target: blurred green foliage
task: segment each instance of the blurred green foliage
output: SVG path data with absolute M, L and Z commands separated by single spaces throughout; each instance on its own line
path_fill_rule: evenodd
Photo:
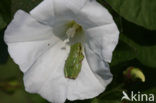
M 120 15 L 129 21 L 130 21 L 136 24 L 140 25 L 144 27 L 152 30 L 156 30 L 156 18 L 155 20 L 156 16 L 155 12 L 156 10 L 156 1 L 154 0 L 106 0 L 106 2 L 108 2 L 113 9 L 114 10 Z
M 66 103 L 121 103 L 122 91 L 125 90 L 128 94 L 131 91 L 140 91 L 144 93 L 152 93 L 156 95 L 156 84 L 155 80 L 156 76 L 156 39 L 155 41 L 156 35 L 156 13 L 155 15 L 156 7 L 156 0 L 105 0 L 107 1 L 101 0 L 97 0 L 109 10 L 113 17 L 120 31 L 120 37 L 119 42 L 114 52 L 112 62 L 110 65 L 114 78 L 111 84 L 107 87 L 106 91 L 97 97 L 92 99 L 81 101 L 73 101 L 75 102 L 66 101 Z M 30 94 L 25 92 L 22 77 L 24 75 L 20 72 L 19 68 L 8 55 L 7 46 L 4 42 L 3 38 L 4 34 L 4 31 L 6 27 L 12 19 L 14 14 L 18 9 L 22 9 L 28 12 L 38 4 L 42 1 L 40 0 L 1 0 L 0 3 L 0 103 L 49 103 L 37 94 Z M 124 71 L 131 66 L 137 67 L 142 70 L 146 78 L 145 84 L 140 81 L 127 81 L 123 75 L 123 71 Z M 128 101 L 124 103 L 129 103 Z
M 11 1 L 9 0 L 1 0 L 0 3 L 0 29 L 2 29 L 8 24 L 11 19 Z

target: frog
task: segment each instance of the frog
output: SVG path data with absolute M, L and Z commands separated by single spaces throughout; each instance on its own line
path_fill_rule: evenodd
M 76 79 L 78 76 L 81 70 L 82 66 L 82 62 L 84 58 L 83 50 L 82 45 L 82 43 L 74 43 L 76 44 L 72 44 L 70 47 L 70 51 L 68 56 L 66 60 L 65 61 L 64 70 L 64 74 L 66 78 L 72 79 Z

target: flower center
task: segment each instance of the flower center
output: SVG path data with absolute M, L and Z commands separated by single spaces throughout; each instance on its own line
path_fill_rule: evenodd
M 79 33 L 82 29 L 82 27 L 74 21 L 71 22 L 71 27 L 68 28 L 66 32 L 68 38 L 73 38 L 78 31 Z

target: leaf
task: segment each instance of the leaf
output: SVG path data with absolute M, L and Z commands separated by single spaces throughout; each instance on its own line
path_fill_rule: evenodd
M 0 30 L 3 28 L 10 22 L 11 18 L 11 11 L 10 13 L 11 9 L 11 1 L 9 0 L 1 0 L 0 3 Z
M 129 21 L 133 22 L 134 23 L 142 26 L 148 29 L 152 30 L 156 30 L 156 12 L 155 14 L 156 8 L 156 0 L 106 0 L 107 3 L 120 15 Z
M 135 42 L 140 45 L 147 46 L 156 45 L 156 39 L 155 41 L 156 36 L 155 33 L 156 35 L 156 30 L 149 30 L 142 27 L 126 20 L 122 18 L 123 19 L 120 19 L 122 29 L 122 33 L 127 36 L 127 37 L 131 39 Z
M 151 93 L 155 95 L 156 95 L 156 87 L 152 88 L 149 89 L 144 91 L 144 93 L 151 94 Z
M 7 24 L 3 19 L 3 18 L 0 13 L 0 30 L 6 26 Z
M 1 30 L 0 33 L 0 64 L 5 64 L 7 61 L 9 56 L 7 46 L 5 43 L 3 37 L 4 39 L 4 34 L 5 28 Z
M 135 50 L 131 47 L 122 41 L 120 40 L 113 54 L 112 63 L 111 61 L 111 66 L 113 66 L 127 61 L 131 60 L 135 58 Z
M 9 94 L 15 93 L 14 92 L 16 89 L 21 87 L 20 83 L 18 82 L 20 81 L 15 80 L 11 80 L 9 81 L 1 81 L 0 84 L 0 90 L 1 90 Z
M 0 99 L 1 101 L 0 102 L 3 103 L 50 103 L 48 102 L 39 96 L 40 95 L 26 93 L 23 89 L 18 89 L 14 94 L 10 95 L 11 94 L 6 94 L 5 92 L 1 92 L 0 90 Z
M 14 15 L 14 14 L 17 10 L 21 9 L 27 12 L 29 12 L 31 10 L 41 2 L 43 0 L 10 0 L 12 1 L 12 5 L 11 10 L 12 15 Z
M 12 79 L 17 77 L 18 76 L 19 76 L 20 71 L 18 67 L 12 60 L 13 59 L 9 59 L 7 63 L 6 64 L 2 64 L 2 66 L 0 63 L 0 80 L 4 81 L 4 80 L 8 79 Z
M 148 46 L 138 48 L 138 52 L 137 57 L 138 60 L 145 65 L 149 66 L 150 67 L 156 67 L 156 45 L 154 46 L 146 47 Z
M 26 97 L 25 96 L 25 92 L 24 94 L 22 90 L 17 90 L 14 94 L 10 95 L 9 95 L 4 92 L 1 92 L 0 90 L 0 99 L 2 103 L 28 103 L 28 101 Z
M 128 38 L 123 34 L 120 35 L 120 36 L 123 41 L 133 48 L 136 52 L 136 58 L 143 64 L 147 66 L 155 68 L 156 66 L 156 45 L 150 46 L 142 46 L 138 44 L 132 40 Z
M 105 91 L 104 93 L 97 97 L 92 100 L 91 103 L 121 103 L 121 100 L 120 102 L 122 95 L 122 90 L 123 92 L 122 87 L 121 85 L 115 85 L 117 86 L 108 91 Z
M 3 64 L 7 62 L 8 56 L 7 48 L 6 44 L 5 44 L 3 39 L 4 37 L 4 32 L 7 25 L 10 21 L 11 19 L 11 0 L 1 0 L 0 3 L 0 64 Z
M 118 100 L 103 100 L 95 99 L 90 103 L 121 103 L 120 99 Z

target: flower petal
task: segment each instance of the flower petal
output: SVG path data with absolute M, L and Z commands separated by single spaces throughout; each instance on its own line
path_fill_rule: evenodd
M 42 24 L 38 22 L 28 14 L 23 11 L 19 10 L 15 15 L 14 20 L 10 23 L 5 32 L 5 42 L 7 43 L 9 52 L 11 56 L 14 60 L 20 67 L 21 71 L 25 72 L 26 71 L 27 71 L 37 58 L 40 56 L 47 50 L 52 46 L 59 40 L 53 33 L 51 28 Z
M 22 72 L 26 72 L 37 59 L 42 55 L 57 42 L 57 38 L 55 41 L 55 39 L 53 40 L 47 40 L 41 41 L 25 42 L 10 43 L 6 43 L 8 44 L 8 50 L 10 55 L 13 59 L 15 63 L 19 65 Z
M 48 101 L 56 103 L 62 103 L 66 100 L 66 96 L 67 90 L 66 91 L 67 85 L 67 81 L 65 77 L 64 76 L 64 64 L 69 52 L 69 47 L 65 48 L 67 49 L 63 49 L 61 48 L 65 45 L 63 44 L 65 43 L 59 42 L 58 43 L 38 59 L 32 66 L 24 75 L 24 82 L 26 90 L 27 91 L 31 93 L 38 93 L 43 97 L 47 99 Z
M 96 73 L 92 72 L 92 71 L 89 66 L 85 57 L 82 64 L 82 68 L 80 73 L 76 79 L 77 80 L 68 80 L 68 90 L 67 88 L 68 92 L 67 97 L 69 100 L 75 100 L 79 99 L 80 100 L 92 98 L 98 95 L 104 91 L 108 83 L 109 82 L 101 81 L 101 77 L 99 77 Z M 112 78 L 110 76 L 109 81 L 110 82 Z M 104 82 L 105 86 L 103 84 Z
M 96 59 L 99 59 L 100 61 L 102 60 L 103 62 L 103 60 L 107 62 L 111 62 L 112 57 L 112 53 L 118 42 L 119 32 L 117 27 L 115 23 L 110 23 L 112 24 L 109 24 L 97 27 L 91 28 L 86 30 L 86 45 L 85 43 L 86 49 L 86 54 L 88 58 L 93 59 L 91 58 L 92 56 Z M 92 55 L 93 54 L 95 55 Z
M 77 22 L 81 25 L 86 29 L 98 26 L 109 24 L 114 22 L 112 17 L 106 8 L 105 8 L 95 0 L 88 0 L 88 1 L 80 10 L 76 17 L 77 17 Z
M 42 23 L 46 25 L 48 25 L 52 27 L 53 27 L 54 34 L 60 38 L 64 40 L 63 36 L 65 36 L 65 33 L 67 29 L 67 24 L 76 18 L 75 15 L 78 10 L 76 9 L 79 9 L 84 5 L 87 0 L 45 0 L 42 2 L 30 12 L 31 16 L 33 17 Z
M 65 50 L 60 48 L 65 45 L 60 42 L 57 43 L 57 44 L 38 59 L 27 72 L 24 73 L 24 82 L 26 90 L 27 91 L 31 93 L 38 93 L 43 97 L 47 99 L 48 101 L 56 103 L 61 103 L 65 101 L 65 99 L 74 100 L 79 99 L 84 100 L 82 99 L 92 98 L 98 95 L 104 91 L 107 85 L 112 79 L 111 77 L 104 80 L 102 80 L 102 78 L 91 70 L 87 62 L 86 58 L 83 60 L 82 67 L 81 71 L 79 75 L 76 79 L 77 80 L 73 80 L 65 78 L 64 73 L 64 64 L 69 52 L 69 48 L 68 46 Z
M 75 18 L 75 13 L 78 11 L 76 10 L 81 8 L 79 7 L 82 7 L 87 0 L 69 0 L 71 1 L 67 0 L 45 0 L 42 2 L 35 8 L 30 12 L 31 15 L 38 20 L 43 23 L 53 26 L 57 24 L 64 23 L 68 21 L 74 20 L 72 19 Z
M 52 34 L 52 28 L 42 24 L 38 22 L 28 14 L 25 12 L 21 10 L 19 10 L 15 15 L 13 21 L 10 23 L 5 32 L 5 34 L 4 38 L 7 43 L 16 42 L 24 42 L 28 41 L 45 40 L 49 40 L 47 39 L 51 38 Z

